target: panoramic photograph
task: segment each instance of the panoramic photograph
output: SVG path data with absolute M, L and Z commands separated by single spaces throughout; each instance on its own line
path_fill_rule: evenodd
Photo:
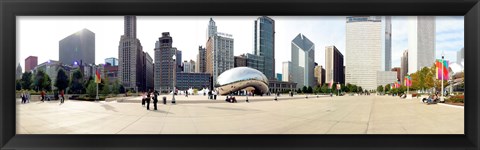
M 465 134 L 464 103 L 464 16 L 458 16 L 16 16 L 16 22 L 16 134 L 461 134 Z

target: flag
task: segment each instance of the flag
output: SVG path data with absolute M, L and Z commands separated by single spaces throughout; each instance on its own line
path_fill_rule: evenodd
M 391 89 L 394 89 L 395 87 L 393 82 L 391 85 Z
M 406 87 L 407 85 L 408 87 L 412 86 L 412 81 L 410 76 L 405 76 L 405 82 L 404 82 Z
M 101 78 L 99 73 L 97 69 L 96 72 L 95 79 L 95 83 L 101 83 Z
M 329 88 L 331 89 L 333 85 L 333 81 L 329 83 Z
M 449 78 L 448 63 L 450 62 L 447 60 L 437 59 L 435 64 L 436 68 L 436 79 L 441 80 L 448 80 Z M 442 74 L 442 67 L 443 69 L 443 77 Z

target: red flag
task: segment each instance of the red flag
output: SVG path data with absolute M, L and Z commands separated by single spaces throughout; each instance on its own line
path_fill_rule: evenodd
M 100 74 L 98 71 L 99 70 L 96 70 L 95 83 L 101 83 L 101 79 Z

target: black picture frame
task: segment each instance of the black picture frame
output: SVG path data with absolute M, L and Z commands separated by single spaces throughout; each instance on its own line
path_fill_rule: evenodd
M 5 149 L 121 149 L 223 149 L 227 148 L 236 149 L 361 149 L 422 149 L 475 150 L 480 148 L 479 131 L 479 93 L 478 82 L 480 40 L 480 7 L 479 0 L 257 0 L 156 0 L 99 0 L 0 0 L 0 64 L 0 148 Z M 437 16 L 452 15 L 465 15 L 465 77 L 466 81 L 465 86 L 465 135 L 16 135 L 15 106 L 15 84 L 16 32 L 16 16 L 68 16 L 70 15 L 84 16 L 95 15 L 113 15 L 117 16 L 130 15 L 212 15 L 216 16 L 231 15 L 235 16 L 244 15 L 275 15 L 279 16 L 288 15 L 305 15 L 309 16 L 318 15 L 393 15 L 433 15 Z

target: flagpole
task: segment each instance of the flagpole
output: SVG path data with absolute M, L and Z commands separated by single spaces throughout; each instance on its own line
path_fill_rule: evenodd
M 96 100 L 98 100 L 99 99 L 98 94 L 98 83 L 96 83 Z
M 443 86 L 444 74 L 444 52 L 442 49 L 442 69 L 441 67 L 442 71 L 441 88 L 441 95 L 440 102 L 443 102 L 444 101 L 443 88 L 444 84 Z

